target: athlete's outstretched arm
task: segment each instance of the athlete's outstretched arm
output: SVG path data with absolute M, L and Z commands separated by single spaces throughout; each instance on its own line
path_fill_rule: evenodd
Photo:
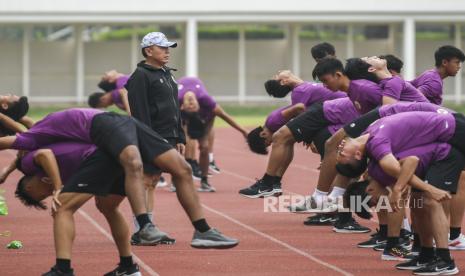
M 35 123 L 32 118 L 31 118 L 27 116 L 24 116 L 18 121 L 28 129 L 30 129 L 34 124 Z
M 58 199 L 60 193 L 63 185 L 61 179 L 58 164 L 55 156 L 52 150 L 48 149 L 40 149 L 35 153 L 34 158 L 35 163 L 40 166 L 51 180 L 54 188 L 53 195 L 52 208 L 52 212 L 56 212 L 61 203 Z
M 217 104 L 214 110 L 214 114 L 222 119 L 226 122 L 231 126 L 243 134 L 244 137 L 247 137 L 247 131 L 238 124 L 230 115 L 225 112 L 219 104 Z
M 124 88 L 123 88 L 118 91 L 120 94 L 124 107 L 125 110 L 130 117 L 131 115 L 131 111 L 128 98 L 128 91 Z
M 16 168 L 16 164 L 17 158 L 16 158 L 7 166 L 9 167 L 5 167 L 0 174 L 0 184 L 4 183 L 8 177 Z
M 4 137 L 0 137 L 0 150 L 11 149 L 12 146 L 16 139 L 16 136 L 6 136 Z
M 303 103 L 299 103 L 285 109 L 281 111 L 282 116 L 287 120 L 289 120 L 297 116 L 305 111 L 305 106 Z
M 7 116 L 1 113 L 0 114 L 0 122 L 4 127 L 17 133 L 20 133 L 24 131 L 23 127 L 19 123 Z

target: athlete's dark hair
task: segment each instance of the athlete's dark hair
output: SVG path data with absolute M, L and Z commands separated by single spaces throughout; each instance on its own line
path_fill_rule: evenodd
M 344 73 L 344 69 L 343 65 L 341 61 L 335 58 L 329 57 L 325 58 L 324 58 L 318 62 L 314 68 L 312 73 L 312 77 L 316 80 L 327 74 L 333 74 L 333 75 L 337 72 L 339 72 Z
M 435 65 L 436 67 L 440 67 L 442 63 L 443 59 L 449 61 L 454 58 L 456 58 L 463 62 L 465 61 L 465 56 L 463 52 L 459 49 L 453 46 L 449 45 L 444 45 L 446 46 L 442 46 L 436 50 L 434 54 L 435 60 Z
M 385 59 L 387 63 L 387 66 L 388 70 L 391 70 L 396 72 L 400 74 L 403 67 L 403 61 L 397 57 L 393 55 L 389 54 L 385 54 L 387 55 L 383 55 L 377 56 L 381 59 Z
M 335 56 L 335 48 L 332 44 L 325 42 L 314 45 L 311 49 L 311 54 L 312 56 L 315 60 L 320 59 L 326 58 L 328 56 Z
M 344 176 L 351 178 L 356 178 L 363 174 L 366 170 L 368 162 L 368 158 L 366 156 L 359 160 L 354 160 L 350 163 L 343 164 L 339 163 L 336 165 L 336 169 L 338 173 Z
M 363 205 L 359 206 L 350 206 L 351 201 L 351 197 L 358 197 L 361 199 L 354 202 L 363 202 L 367 197 L 371 197 L 371 196 L 367 194 L 366 190 L 369 183 L 366 179 L 365 181 L 353 182 L 349 184 L 345 192 L 343 197 L 344 201 L 344 207 L 355 207 L 355 210 L 350 210 L 352 211 L 361 218 L 366 219 L 371 219 L 372 217 L 370 210 L 367 210 Z
M 115 89 L 116 89 L 116 82 L 110 82 L 107 80 L 102 80 L 98 83 L 98 87 L 104 91 L 107 92 L 109 92 Z
M 88 98 L 88 105 L 93 108 L 97 108 L 99 106 L 101 97 L 105 95 L 105 93 L 101 92 L 93 92 L 95 93 L 90 94 Z
M 289 93 L 292 89 L 290 86 L 282 85 L 281 86 L 280 81 L 276 80 L 267 80 L 264 84 L 266 92 L 271 96 L 277 98 L 283 98 L 289 94 Z
M 371 66 L 371 65 L 359 58 L 351 58 L 346 61 L 346 64 L 344 70 L 345 74 L 349 79 L 353 80 L 364 79 L 369 80 L 374 82 L 378 82 L 378 80 L 377 76 L 373 73 L 368 71 L 368 70 Z
M 260 134 L 263 130 L 263 126 L 259 126 L 248 133 L 247 138 L 247 142 L 249 147 L 252 152 L 265 155 L 269 153 L 265 144 L 265 138 L 261 137 Z
M 15 195 L 24 205 L 28 207 L 32 207 L 41 210 L 43 210 L 48 209 L 47 208 L 43 202 L 38 201 L 34 199 L 26 192 L 25 188 L 26 182 L 32 178 L 31 176 L 23 176 L 19 181 L 16 188 Z
M 199 139 L 205 136 L 206 132 L 206 124 L 201 118 L 198 112 L 190 112 L 182 111 L 182 115 L 183 119 L 187 126 L 187 133 L 191 139 Z
M 13 103 L 6 109 L 0 108 L 0 112 L 5 115 L 16 121 L 18 121 L 27 114 L 29 108 L 28 99 L 27 97 L 23 96 L 21 97 L 20 97 L 18 101 Z

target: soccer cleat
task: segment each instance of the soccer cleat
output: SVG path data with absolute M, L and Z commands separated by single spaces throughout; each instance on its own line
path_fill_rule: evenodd
M 274 189 L 271 185 L 269 185 L 265 184 L 263 180 L 259 179 L 251 186 L 247 188 L 245 188 L 239 191 L 239 195 L 240 194 L 246 197 L 253 198 L 257 198 L 273 196 L 275 194 Z
M 449 248 L 449 250 L 465 250 L 465 236 L 462 234 L 460 234 L 457 238 L 453 240 L 449 240 L 448 246 Z
M 200 189 L 199 187 L 198 190 L 200 192 L 216 192 L 216 189 L 207 182 L 209 181 L 202 180 L 200 185 Z
M 313 216 L 308 217 L 307 220 L 304 221 L 304 225 L 311 226 L 329 226 L 333 225 L 336 220 L 336 216 L 333 214 L 327 214 L 321 213 L 323 214 L 317 214 Z
M 360 225 L 352 218 L 347 222 L 343 223 L 339 221 L 338 221 L 334 224 L 333 231 L 337 233 L 367 233 L 371 231 L 369 228 Z
M 157 227 L 151 223 L 145 225 L 142 229 L 132 235 L 131 240 L 131 244 L 139 246 L 148 246 L 155 245 L 163 243 L 164 244 L 171 244 L 175 242 L 175 240 L 169 237 L 168 234 L 162 231 Z
M 217 230 L 213 228 L 203 233 L 196 230 L 194 233 L 191 243 L 191 246 L 195 248 L 210 248 L 225 249 L 234 247 L 239 244 L 239 240 L 225 236 Z
M 119 265 L 118 266 L 118 267 L 112 271 L 105 274 L 103 275 L 106 276 L 142 276 L 142 274 L 140 272 L 139 267 L 138 265 L 134 263 L 131 267 L 123 267 Z
M 164 177 L 162 176 L 160 176 L 160 178 L 158 182 L 157 183 L 156 187 L 160 188 L 165 187 L 169 184 L 168 183 Z
M 210 162 L 209 165 L 209 169 L 215 173 L 219 174 L 220 172 L 220 170 L 218 166 L 216 165 L 215 160 L 214 160 Z
M 72 268 L 69 272 L 63 272 L 59 270 L 55 265 L 54 267 L 52 267 L 50 271 L 46 273 L 42 274 L 42 276 L 74 276 L 74 272 Z
M 397 264 L 395 267 L 400 270 L 414 270 L 419 269 L 426 266 L 429 263 L 427 262 L 421 262 L 419 258 L 420 257 L 415 257 L 415 258 L 405 262 Z
M 387 261 L 404 261 L 415 258 L 410 254 L 410 251 L 400 245 L 397 245 L 389 249 L 385 248 L 381 256 L 381 259 Z
M 451 262 L 446 262 L 440 258 L 437 257 L 431 261 L 425 266 L 421 268 L 414 270 L 413 273 L 415 275 L 453 275 L 458 273 L 459 271 L 455 264 L 456 263 L 452 260 Z
M 370 239 L 364 242 L 358 243 L 357 247 L 362 248 L 372 248 L 378 245 L 383 244 L 385 245 L 387 242 L 387 237 L 383 236 L 380 235 L 379 232 L 377 232 L 373 235 L 372 235 Z

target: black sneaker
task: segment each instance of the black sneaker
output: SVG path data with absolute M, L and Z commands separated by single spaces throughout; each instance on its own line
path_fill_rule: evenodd
M 381 256 L 381 259 L 387 261 L 403 261 L 410 260 L 414 258 L 411 254 L 409 250 L 404 247 L 400 245 L 396 245 L 390 249 L 385 248 Z
M 304 221 L 304 225 L 311 226 L 332 226 L 336 219 L 334 214 L 327 214 L 321 213 L 323 214 L 317 214 L 313 216 L 308 217 L 307 220 Z
M 239 193 L 240 194 L 246 197 L 253 198 L 257 198 L 273 196 L 274 194 L 274 188 L 270 185 L 266 185 L 262 179 L 259 179 L 258 181 L 251 186 L 247 188 L 240 190 Z
M 383 236 L 378 232 L 377 232 L 373 235 L 372 235 L 370 239 L 364 242 L 358 243 L 357 247 L 362 248 L 372 248 L 378 245 L 383 244 L 385 245 L 387 242 L 387 237 Z
M 138 265 L 134 263 L 131 267 L 123 267 L 119 265 L 118 266 L 117 268 L 112 271 L 105 274 L 103 275 L 106 276 L 140 276 L 142 275 L 139 270 L 139 266 Z
M 440 258 L 437 257 L 434 259 L 425 266 L 421 268 L 414 270 L 413 273 L 415 275 L 453 275 L 458 273 L 459 271 L 455 264 L 456 263 L 452 260 L 451 262 L 446 262 Z
M 401 236 L 404 240 L 408 240 L 413 241 L 413 233 L 405 229 L 401 229 L 400 232 L 400 238 Z
M 401 237 L 399 240 L 399 245 L 408 250 L 412 249 L 411 248 L 410 240 L 407 240 Z M 386 247 L 386 243 L 382 244 L 380 244 L 373 247 L 374 250 L 377 251 L 384 251 L 385 247 Z M 414 255 L 416 254 L 412 253 L 410 254 Z
M 415 258 L 406 262 L 400 263 L 395 266 L 397 268 L 395 269 L 404 270 L 416 270 L 424 267 L 429 263 L 427 262 L 421 262 L 419 257 L 415 257 Z
M 42 274 L 42 276 L 74 276 L 74 272 L 72 268 L 69 272 L 63 272 L 59 270 L 55 265 L 54 267 L 52 267 L 50 271 L 46 273 Z
M 219 174 L 220 172 L 220 170 L 218 166 L 216 165 L 215 160 L 214 160 L 210 162 L 209 165 L 209 169 L 215 173 Z
M 345 223 L 338 221 L 334 224 L 333 231 L 337 233 L 367 233 L 371 231 L 369 228 L 359 225 L 352 217 L 352 219 Z
M 278 183 L 274 183 L 273 186 L 273 192 L 274 194 L 272 195 L 277 196 L 281 196 L 282 194 L 282 187 L 281 187 L 282 185 L 279 181 Z

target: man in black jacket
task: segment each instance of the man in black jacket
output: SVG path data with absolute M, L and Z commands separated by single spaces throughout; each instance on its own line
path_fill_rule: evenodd
M 125 87 L 128 92 L 128 98 L 132 116 L 151 127 L 155 131 L 163 137 L 183 155 L 185 147 L 185 135 L 181 123 L 177 84 L 170 71 L 176 70 L 165 66 L 169 62 L 170 52 L 169 48 L 173 48 L 177 46 L 177 42 L 170 42 L 163 33 L 157 32 L 153 32 L 144 36 L 141 43 L 142 54 L 146 59 L 138 64 L 136 69 L 130 77 Z M 197 236 L 193 236 L 193 247 L 228 247 L 237 245 L 238 241 L 227 237 L 218 232 L 208 233 L 210 228 L 204 218 L 192 222 L 196 230 Z M 198 197 L 194 197 L 188 194 L 184 195 L 182 191 L 178 191 L 178 197 L 182 197 L 188 200 L 198 200 Z M 160 171 L 155 173 L 159 175 Z M 207 239 L 209 243 L 204 242 Z M 156 172 L 151 171 L 152 174 Z

